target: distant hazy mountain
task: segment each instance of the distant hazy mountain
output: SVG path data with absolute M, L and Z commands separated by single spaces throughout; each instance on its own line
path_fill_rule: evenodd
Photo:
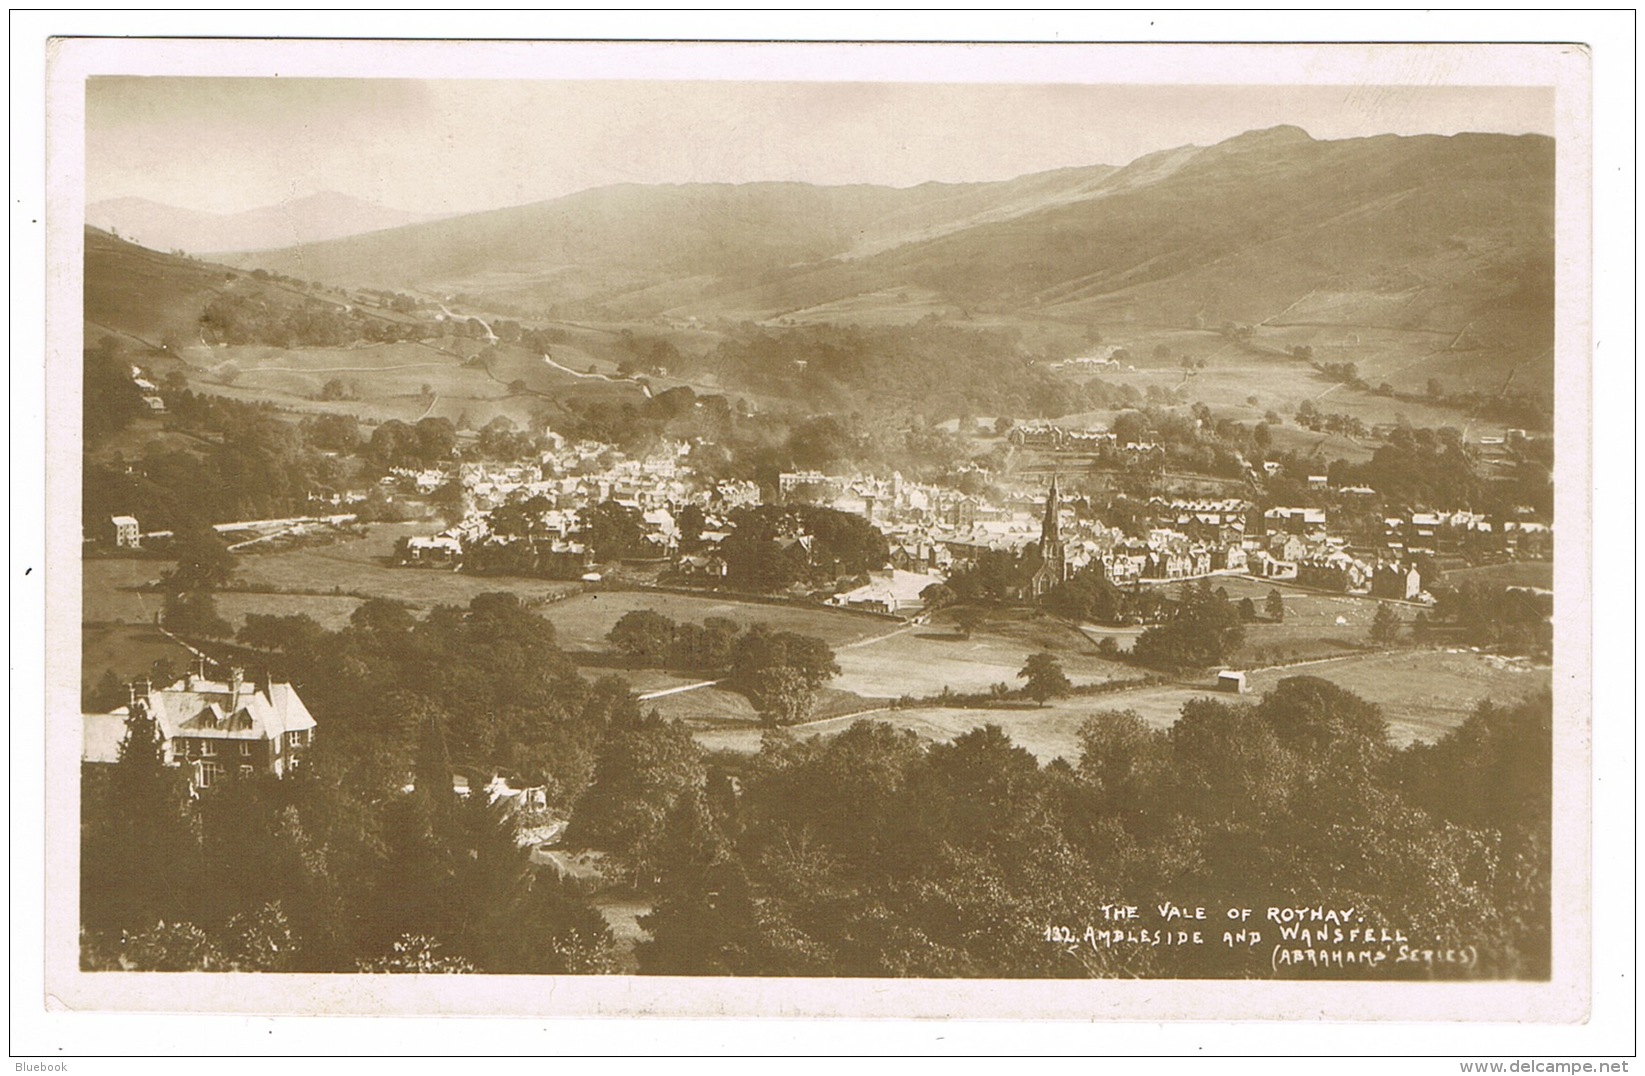
M 956 185 L 820 187 L 794 183 L 608 187 L 531 205 L 239 257 L 233 261 L 337 283 L 459 292 L 524 313 L 564 316 L 826 317 L 849 306 L 851 316 L 911 300 L 948 308 L 1102 323 L 1125 321 L 1184 327 L 1283 320 L 1463 334 L 1495 364 L 1545 357 L 1553 341 L 1554 143 L 1547 137 L 1472 134 L 1317 141 L 1297 127 L 1275 127 L 1206 147 L 1190 146 L 1150 154 L 1126 166 L 1067 169 L 1000 182 Z
M 429 221 L 436 217 L 389 208 L 335 192 L 324 192 L 276 205 L 232 214 L 220 214 L 166 205 L 141 198 L 129 197 L 102 201 L 86 207 L 86 224 L 113 232 L 155 250 L 181 249 L 192 254 L 238 251 L 256 251 L 324 241 Z

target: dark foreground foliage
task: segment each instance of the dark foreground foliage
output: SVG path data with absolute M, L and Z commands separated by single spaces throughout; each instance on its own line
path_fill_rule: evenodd
M 637 955 L 641 972 L 675 974 L 985 977 L 1270 977 L 1281 933 L 1268 908 L 1354 909 L 1348 925 L 1402 932 L 1413 949 L 1473 949 L 1473 963 L 1388 962 L 1371 969 L 1291 966 L 1280 974 L 1318 976 L 1546 978 L 1550 959 L 1551 702 L 1546 694 L 1513 706 L 1484 705 L 1440 743 L 1395 750 L 1379 708 L 1316 677 L 1289 678 L 1257 703 L 1192 701 L 1168 730 L 1093 703 L 1077 759 L 1042 764 L 993 725 L 936 745 L 870 720 L 826 738 L 773 729 L 756 756 L 706 756 L 684 726 L 644 714 L 622 680 L 586 681 L 555 643 L 552 625 L 508 595 L 486 595 L 419 620 L 391 602 L 366 602 L 345 629 L 329 633 L 305 618 L 253 618 L 241 635 L 301 692 L 320 724 L 311 765 L 288 778 L 227 778 L 195 797 L 163 761 L 153 727 L 134 718 L 118 765 L 86 768 L 82 833 L 82 963 L 87 969 L 587 973 L 617 970 L 623 958 L 588 886 L 604 886 L 651 907 Z M 555 815 L 570 814 L 567 847 L 605 857 L 601 880 L 534 867 L 520 827 L 546 820 L 496 810 L 478 790 L 491 773 L 545 788 Z M 1050 928 L 1112 928 L 1114 907 L 1139 908 L 1137 927 L 1202 930 L 1202 945 L 1049 943 Z M 1262 944 L 1224 942 L 1228 909 L 1249 909 Z M 1207 909 L 1204 922 L 1161 923 L 1158 908 Z M 452 774 L 469 774 L 471 795 L 453 792 Z

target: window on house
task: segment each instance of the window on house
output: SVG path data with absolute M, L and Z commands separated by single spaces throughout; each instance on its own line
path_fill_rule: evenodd
M 249 757 L 251 754 L 251 744 L 248 742 L 241 742 L 239 745 L 239 754 L 243 757 Z
M 217 755 L 217 751 L 215 742 L 210 740 L 202 740 L 200 743 L 200 752 L 203 757 L 213 757 Z
M 208 761 L 201 763 L 200 775 L 200 784 L 202 788 L 210 787 L 222 774 L 222 768 L 219 763 Z
M 239 768 L 240 775 L 244 777 L 248 777 L 252 775 L 253 771 L 253 767 L 249 765 L 241 765 Z

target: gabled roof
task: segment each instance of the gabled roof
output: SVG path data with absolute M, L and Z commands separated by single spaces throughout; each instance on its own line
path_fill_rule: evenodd
M 247 682 L 235 684 L 190 676 L 166 688 L 149 692 L 147 702 L 166 739 L 184 735 L 191 737 L 260 740 L 273 739 L 285 733 L 313 729 L 317 723 L 289 683 L 271 683 L 265 686 Z

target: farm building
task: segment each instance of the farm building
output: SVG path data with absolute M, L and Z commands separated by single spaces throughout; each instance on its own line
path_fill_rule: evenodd
M 1218 674 L 1215 684 L 1216 690 L 1238 694 L 1244 694 L 1247 689 L 1246 674 L 1241 671 L 1224 670 Z

